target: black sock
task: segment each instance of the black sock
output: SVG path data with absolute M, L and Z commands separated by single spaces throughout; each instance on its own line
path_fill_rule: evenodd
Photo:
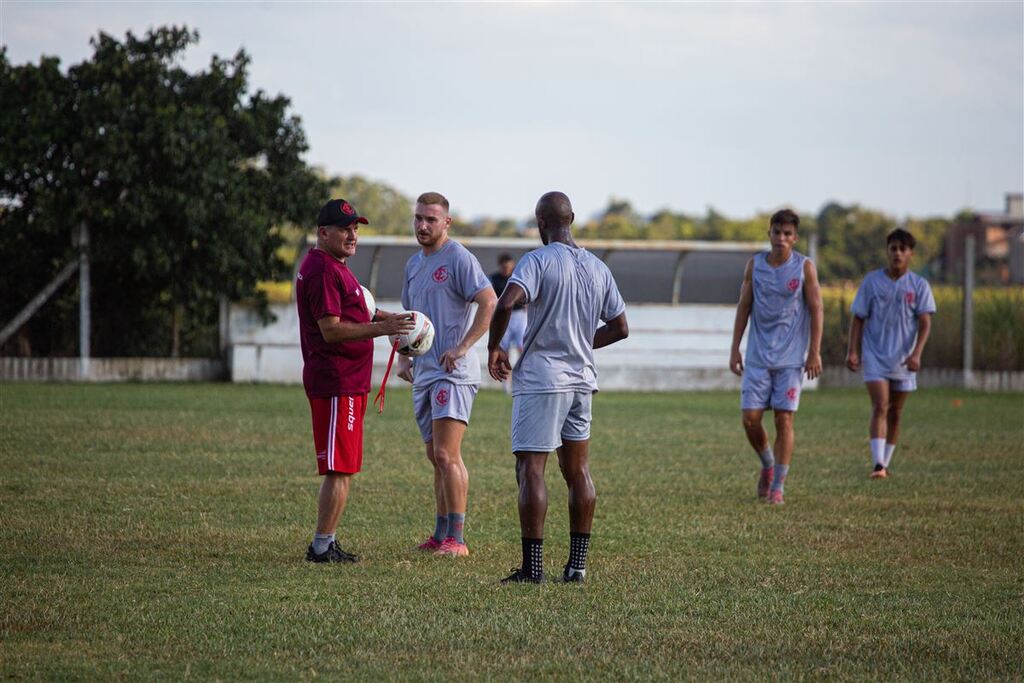
M 570 532 L 570 546 L 569 567 L 578 570 L 585 570 L 590 538 L 590 533 L 584 533 Z
M 534 579 L 540 578 L 543 574 L 543 539 L 522 537 L 522 564 L 521 571 L 527 576 Z

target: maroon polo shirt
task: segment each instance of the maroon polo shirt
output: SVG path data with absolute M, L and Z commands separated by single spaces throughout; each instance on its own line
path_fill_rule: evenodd
M 333 343 L 324 340 L 317 321 L 327 316 L 336 316 L 343 322 L 366 323 L 371 320 L 358 280 L 348 267 L 324 251 L 314 248 L 309 251 L 303 261 L 296 282 L 296 296 L 303 361 L 303 384 L 308 397 L 319 398 L 351 394 L 367 394 L 370 389 L 373 349 L 373 339 Z

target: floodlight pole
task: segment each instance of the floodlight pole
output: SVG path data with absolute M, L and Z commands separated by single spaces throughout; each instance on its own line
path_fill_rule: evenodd
M 963 386 L 968 389 L 973 387 L 973 297 L 975 281 L 975 238 L 974 234 L 968 234 L 965 240 L 963 294 L 962 323 L 963 371 Z
M 91 297 L 89 249 L 89 236 L 87 223 L 84 221 L 80 224 L 78 236 L 79 258 L 79 314 L 80 318 L 79 333 L 79 371 L 80 379 L 85 380 L 90 378 L 90 363 L 91 349 L 90 345 L 91 311 L 90 301 Z

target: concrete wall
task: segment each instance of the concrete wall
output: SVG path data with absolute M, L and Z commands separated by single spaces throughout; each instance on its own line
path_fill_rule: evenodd
M 0 358 L 0 381 L 208 381 L 229 378 L 235 382 L 301 384 L 302 359 L 299 347 L 297 315 L 293 303 L 270 306 L 277 320 L 265 326 L 253 307 L 232 303 L 228 310 L 227 333 L 229 338 L 227 367 L 218 359 L 128 358 L 90 358 L 88 375 L 82 376 L 78 358 Z M 735 307 L 718 305 L 685 305 L 679 306 L 630 304 L 627 309 L 631 337 L 595 353 L 601 389 L 648 391 L 699 390 L 738 390 L 740 381 L 726 369 Z M 973 372 L 971 388 L 988 391 L 1024 391 L 1024 372 Z M 917 377 L 920 388 L 964 387 L 962 370 L 925 368 Z M 861 375 L 839 367 L 827 367 L 819 382 L 828 387 L 862 387 Z M 379 386 L 391 350 L 384 338 L 375 339 L 373 386 Z M 485 388 L 498 388 L 486 373 L 485 339 L 476 346 Z M 383 299 L 377 304 L 386 310 L 401 310 L 399 302 Z M 402 384 L 393 374 L 388 385 Z M 813 388 L 818 382 L 805 383 L 805 388 Z
M 632 304 L 626 309 L 631 332 L 628 339 L 595 352 L 599 386 L 604 389 L 663 391 L 694 389 L 739 389 L 739 379 L 728 371 L 728 356 L 735 310 L 733 306 L 709 305 L 689 305 L 677 306 Z M 232 304 L 229 313 L 231 379 L 236 382 L 301 383 L 302 362 L 298 342 L 298 322 L 294 305 L 272 306 L 276 321 L 265 327 L 251 307 Z M 375 386 L 381 381 L 390 351 L 385 338 L 376 338 L 375 343 L 373 382 Z M 486 372 L 486 341 L 484 337 L 475 347 L 480 362 L 485 387 L 497 387 Z M 378 300 L 378 306 L 384 310 L 401 311 L 400 303 L 390 300 Z M 388 385 L 398 385 L 402 381 L 392 376 Z M 814 388 L 815 383 L 805 383 L 805 388 Z
M 208 381 L 224 379 L 227 375 L 225 363 L 218 359 L 190 358 L 96 358 L 88 359 L 84 375 L 81 361 L 77 358 L 37 358 L 1 357 L 0 362 L 0 381 L 63 382 L 188 381 Z

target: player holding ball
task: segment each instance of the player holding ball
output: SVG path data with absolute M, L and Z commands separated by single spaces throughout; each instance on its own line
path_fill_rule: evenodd
M 433 487 L 436 507 L 434 533 L 417 549 L 448 557 L 468 556 L 469 552 L 464 533 L 468 494 L 468 472 L 462 459 L 461 445 L 481 378 L 480 363 L 473 346 L 487 330 L 497 298 L 476 257 L 448 235 L 451 223 L 448 200 L 438 192 L 427 192 L 418 197 L 414 212 L 414 232 L 421 249 L 406 264 L 402 296 L 403 308 L 422 312 L 433 323 L 435 339 L 429 350 L 419 357 L 398 356 L 397 376 L 413 384 L 414 414 L 426 447 L 426 455 L 433 467 Z
M 359 225 L 369 223 L 348 201 L 334 198 L 321 207 L 317 222 L 317 245 L 304 257 L 296 281 L 296 299 L 303 364 L 303 383 L 310 404 L 318 471 L 323 478 L 319 492 L 316 532 L 306 554 L 306 561 L 321 563 L 349 563 L 358 561 L 359 557 L 342 549 L 336 540 L 336 530 L 347 501 L 352 476 L 361 470 L 363 451 L 363 422 L 370 385 L 374 337 L 407 332 L 413 328 L 413 322 L 408 315 L 383 313 L 365 298 L 363 288 L 345 262 L 356 252 Z

